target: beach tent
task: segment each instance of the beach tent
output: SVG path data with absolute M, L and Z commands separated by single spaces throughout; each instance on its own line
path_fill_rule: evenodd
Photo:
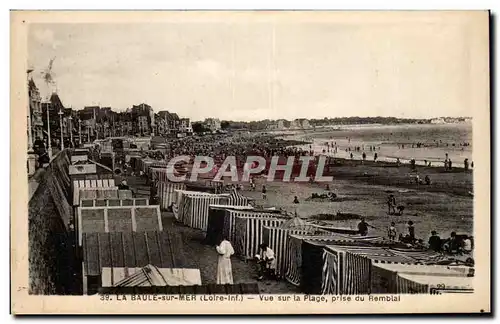
M 473 293 L 473 281 L 474 277 L 460 277 L 436 275 L 401 274 L 398 274 L 397 281 L 398 292 L 401 294 L 434 294 L 457 293 Z
M 103 267 L 101 277 L 102 283 L 102 287 L 148 287 L 171 286 L 184 286 L 201 285 L 201 275 L 199 269 L 189 269 L 183 268 L 179 269 L 173 268 L 162 268 L 149 264 L 146 266 L 141 268 L 109 267 Z
M 119 190 L 118 193 L 118 198 L 121 199 L 132 199 L 133 197 L 132 191 L 130 190 Z
M 202 192 L 191 191 L 177 190 L 177 194 L 176 203 L 174 203 L 173 208 L 174 216 L 177 221 L 181 222 L 186 225 L 191 226 L 194 224 L 193 217 L 193 213 L 197 213 L 196 208 L 203 206 L 203 202 L 209 202 L 205 207 L 208 215 L 208 206 L 211 204 L 216 204 L 227 205 L 228 199 L 228 194 L 220 195 Z M 202 200 L 193 202 L 192 198 L 198 197 L 205 198 L 205 201 Z
M 100 233 L 123 232 L 135 232 L 158 231 L 162 231 L 163 228 L 159 206 L 121 206 L 119 207 L 79 207 L 77 211 L 78 222 L 77 223 L 77 230 L 80 246 L 82 242 L 83 233 Z
M 89 188 L 78 188 L 78 194 L 74 195 L 74 206 L 77 206 L 80 200 L 93 199 L 118 199 L 118 187 L 93 187 Z
M 84 294 L 91 292 L 97 292 L 102 283 L 107 285 L 111 282 L 119 282 L 122 278 L 122 270 L 132 276 L 136 269 L 151 265 L 161 268 L 174 269 L 182 269 L 187 268 L 187 261 L 183 249 L 182 240 L 178 234 L 166 231 L 148 231 L 146 232 L 84 233 L 82 236 L 83 258 L 82 262 L 83 284 Z M 110 267 L 110 271 L 105 269 Z
M 405 257 L 411 258 L 419 262 L 427 264 L 429 263 L 433 263 L 441 261 L 448 259 L 448 257 L 440 253 L 429 250 L 416 250 L 406 249 L 391 247 L 391 252 L 398 255 Z
M 367 294 L 371 293 L 371 275 L 374 265 L 379 263 L 416 264 L 421 262 L 411 257 L 393 253 L 390 248 L 381 246 L 349 246 L 329 245 L 324 247 L 323 262 L 323 270 L 321 294 Z M 375 283 L 374 285 L 380 285 Z
M 115 185 L 115 179 L 94 179 L 90 180 L 73 180 L 73 205 L 78 205 L 81 199 L 97 199 L 97 190 L 113 191 L 117 191 L 119 189 Z M 80 195 L 81 190 L 86 191 L 81 198 Z
M 158 183 L 158 194 L 160 202 L 160 206 L 163 210 L 170 208 L 174 204 L 176 197 L 176 190 L 185 190 L 185 184 L 180 182 L 173 182 L 160 180 Z
M 285 279 L 294 285 L 301 286 L 302 268 L 303 263 L 302 259 L 303 253 L 302 249 L 303 245 L 303 240 L 307 240 L 311 242 L 318 242 L 318 248 L 320 248 L 327 244 L 352 245 L 371 245 L 381 243 L 381 238 L 377 236 L 366 236 L 366 237 L 333 233 L 330 232 L 330 235 L 303 235 L 289 234 L 287 247 L 285 257 Z M 314 266 L 319 268 L 322 263 L 321 261 Z
M 174 215 L 177 220 L 188 226 L 206 231 L 208 226 L 209 205 L 215 205 L 242 206 L 248 206 L 249 199 L 241 195 L 235 190 L 228 194 L 215 194 L 203 192 L 176 190 L 177 194 L 176 203 L 174 203 L 173 208 Z
M 203 230 L 203 232 L 207 230 L 209 207 L 211 205 L 221 205 L 228 204 L 228 197 L 219 195 L 212 195 L 192 196 L 188 195 L 184 198 L 183 213 L 182 218 L 184 224 L 190 227 Z
M 287 219 L 278 214 L 249 211 L 232 211 L 228 211 L 234 215 L 235 215 L 234 222 L 234 248 L 236 253 L 245 259 L 253 259 L 258 252 L 259 245 L 263 243 L 263 227 L 265 226 L 276 227 L 281 225 Z
M 397 294 L 404 293 L 404 289 L 403 291 L 398 290 L 397 283 L 398 282 L 397 278 L 399 274 L 416 275 L 438 276 L 457 277 L 466 277 L 470 273 L 472 268 L 463 266 L 430 265 L 420 264 L 405 264 L 383 263 L 373 263 L 371 270 L 371 288 L 370 292 L 373 294 Z
M 176 220 L 183 223 L 183 218 L 185 213 L 184 210 L 185 206 L 187 208 L 186 204 L 186 200 L 185 198 L 189 196 L 200 196 L 209 195 L 207 196 L 213 195 L 213 194 L 202 192 L 191 191 L 183 190 L 175 190 L 175 200 L 172 206 L 174 216 Z
M 263 226 L 263 242 L 268 244 L 270 248 L 274 251 L 276 260 L 276 274 L 281 277 L 283 277 L 288 266 L 286 259 L 288 240 L 289 235 L 331 235 L 330 232 L 322 230 L 310 225 L 305 225 L 291 226 L 290 221 L 286 221 L 279 227 L 275 227 Z
M 250 206 L 239 206 L 217 205 L 210 205 L 209 209 L 207 225 L 207 231 L 205 241 L 205 243 L 214 246 L 219 243 L 218 241 L 222 236 L 226 237 L 229 241 L 234 242 L 234 232 L 233 228 L 235 213 L 230 213 L 231 210 L 236 211 L 247 211 L 254 210 L 254 207 Z
M 95 207 L 116 206 L 138 206 L 149 205 L 148 199 L 144 198 L 135 198 L 131 199 L 85 199 L 80 201 L 80 207 Z
M 285 222 L 281 225 L 281 228 L 286 229 L 290 228 L 305 227 L 310 227 L 312 226 L 308 225 L 306 221 L 297 216 L 295 216 Z
M 190 227 L 207 231 L 208 223 L 209 205 L 216 205 L 243 206 L 248 206 L 248 199 L 240 194 L 235 190 L 233 189 L 230 194 L 226 194 L 193 196 L 186 195 L 183 210 L 184 214 L 183 215 L 184 224 L 190 226 Z

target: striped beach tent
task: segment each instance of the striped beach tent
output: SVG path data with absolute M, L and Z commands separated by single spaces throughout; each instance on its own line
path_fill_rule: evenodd
M 182 222 L 183 220 L 183 216 L 184 212 L 183 211 L 185 203 L 184 198 L 188 195 L 198 195 L 207 194 L 193 191 L 181 190 L 175 190 L 174 201 L 172 205 L 172 209 L 174 216 L 177 221 Z
M 349 246 L 329 245 L 324 247 L 323 256 L 323 270 L 321 287 L 321 291 L 316 293 L 329 294 L 370 294 L 372 285 L 371 280 L 371 276 L 374 264 L 380 263 L 403 264 L 416 264 L 418 261 L 409 257 L 400 256 L 391 252 L 390 248 L 363 246 Z M 320 284 L 317 282 L 315 288 Z
M 347 235 L 330 232 L 330 235 L 305 235 L 289 234 L 285 258 L 285 279 L 294 285 L 298 286 L 301 284 L 302 268 L 303 261 L 302 260 L 303 253 L 302 252 L 303 240 L 316 241 L 321 247 L 327 244 L 352 245 L 373 245 L 381 242 L 381 238 L 377 236 L 368 236 L 364 237 L 351 235 Z M 322 262 L 320 262 L 315 265 L 322 264 Z
M 440 253 L 429 250 L 410 250 L 406 249 L 392 248 L 391 252 L 398 255 L 411 258 L 423 263 L 431 263 L 438 262 L 444 260 L 449 258 Z
M 230 213 L 231 210 L 238 211 L 247 211 L 255 209 L 251 206 L 240 206 L 218 205 L 210 205 L 209 208 L 207 228 L 205 243 L 213 246 L 219 243 L 218 240 L 223 237 L 224 237 L 233 242 L 234 234 L 233 228 L 235 213 Z
M 190 227 L 207 231 L 208 226 L 209 208 L 210 205 L 246 206 L 248 206 L 248 199 L 237 192 L 234 188 L 229 194 L 220 194 L 198 195 L 194 196 L 186 195 L 185 199 L 184 212 L 184 224 L 190 226 Z
M 182 214 L 183 223 L 187 226 L 205 231 L 207 230 L 209 209 L 210 205 L 228 205 L 228 197 L 225 195 L 207 194 L 209 195 L 186 195 L 184 198 L 183 211 L 182 209 L 183 215 Z
M 263 226 L 263 242 L 268 244 L 270 248 L 274 251 L 276 260 L 276 274 L 281 277 L 283 277 L 288 266 L 286 255 L 288 243 L 288 238 L 290 234 L 295 235 L 331 235 L 330 232 L 319 229 L 317 227 L 309 225 L 295 226 L 290 226 L 290 221 L 286 221 L 279 227 L 275 227 Z
M 174 216 L 177 221 L 181 222 L 186 225 L 190 224 L 189 220 L 191 211 L 191 201 L 188 197 L 196 197 L 201 196 L 210 197 L 210 196 L 214 197 L 218 197 L 219 195 L 203 192 L 192 191 L 184 190 L 176 190 L 176 197 L 175 201 L 173 205 L 173 210 Z M 224 196 L 227 197 L 227 195 Z
M 250 200 L 250 199 L 240 194 L 237 190 L 233 188 L 229 194 L 228 201 L 228 205 L 235 206 L 246 206 L 249 204 Z
M 277 214 L 249 211 L 235 211 L 231 210 L 230 212 L 235 216 L 234 221 L 234 247 L 236 253 L 246 259 L 252 259 L 258 252 L 258 246 L 263 243 L 263 226 L 278 227 L 287 219 L 285 217 L 281 217 Z
M 162 181 L 158 183 L 158 194 L 160 201 L 160 205 L 162 209 L 167 209 L 171 207 L 175 203 L 176 195 L 176 190 L 185 190 L 185 184 L 180 182 Z
M 157 183 L 157 191 L 160 202 L 161 209 L 167 209 L 171 207 L 174 203 L 176 198 L 176 190 L 184 190 L 187 188 L 183 182 L 175 182 L 169 181 L 167 171 L 164 167 L 163 169 L 152 169 L 152 175 L 153 183 Z

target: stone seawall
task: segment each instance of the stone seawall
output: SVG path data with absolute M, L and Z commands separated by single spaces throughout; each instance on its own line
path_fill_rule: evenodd
M 29 202 L 29 282 L 29 294 L 36 294 L 49 295 L 70 294 L 74 289 L 74 272 L 71 266 L 73 258 L 72 239 L 68 232 L 69 221 L 72 217 L 72 211 L 69 198 L 71 193 L 70 179 L 68 172 L 70 161 L 69 151 L 65 150 L 59 153 L 50 163 L 37 188 Z

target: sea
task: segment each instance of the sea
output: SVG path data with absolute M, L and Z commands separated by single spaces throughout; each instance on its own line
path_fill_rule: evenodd
M 364 151 L 367 160 L 373 160 L 376 152 L 378 161 L 396 162 L 399 157 L 400 163 L 407 163 L 414 158 L 417 165 L 430 164 L 436 167 L 443 167 L 446 156 L 451 160 L 453 167 L 464 167 L 464 160 L 468 158 L 469 166 L 472 161 L 472 123 L 445 124 L 409 124 L 387 125 L 374 124 L 364 125 L 344 125 L 321 129 L 291 131 L 282 134 L 284 138 L 306 141 L 311 144 L 299 145 L 295 146 L 307 150 L 312 149 L 317 154 L 323 154 L 336 157 L 349 159 L 352 151 L 354 159 L 361 159 Z M 354 148 L 360 147 L 359 152 Z

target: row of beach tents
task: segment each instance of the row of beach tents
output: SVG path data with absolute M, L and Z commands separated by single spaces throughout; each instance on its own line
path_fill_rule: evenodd
M 236 255 L 246 260 L 252 260 L 258 252 L 259 244 L 266 243 L 275 252 L 277 277 L 285 279 L 306 294 L 362 294 L 467 293 L 473 292 L 473 269 L 460 264 L 437 265 L 445 258 L 440 254 L 428 251 L 407 249 L 381 237 L 352 235 L 336 233 L 274 209 L 256 208 L 250 205 L 250 199 L 233 190 L 229 193 L 218 193 L 187 190 L 186 184 L 169 182 L 165 174 L 165 169 L 152 167 L 148 172 L 157 180 L 161 209 L 172 207 L 176 221 L 192 228 L 198 229 L 206 233 L 205 243 L 214 246 L 223 237 L 232 242 Z

